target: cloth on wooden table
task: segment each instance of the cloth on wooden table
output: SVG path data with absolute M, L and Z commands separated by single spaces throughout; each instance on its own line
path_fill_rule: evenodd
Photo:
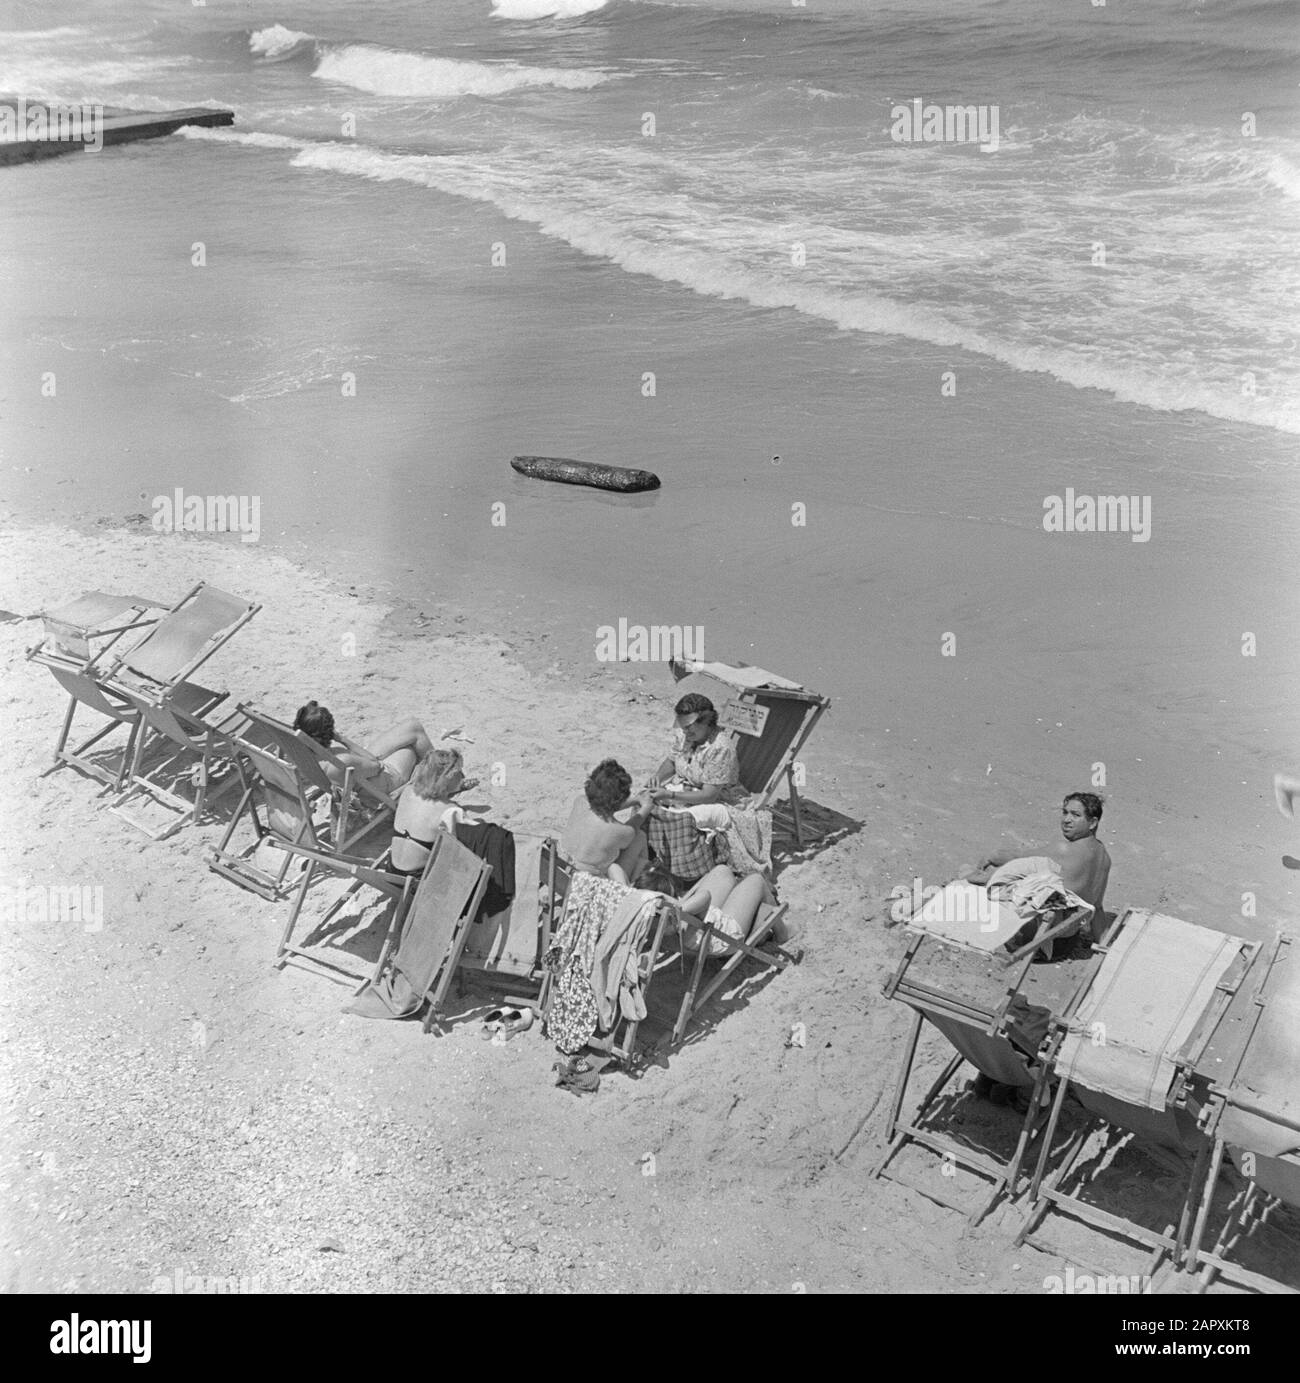
M 1176 1069 L 1175 1058 L 1209 1005 L 1218 983 L 1243 948 L 1240 939 L 1162 914 L 1138 911 L 1124 925 L 1078 1007 L 1057 1055 L 1056 1071 L 1090 1090 L 1154 1110 L 1164 1110 Z

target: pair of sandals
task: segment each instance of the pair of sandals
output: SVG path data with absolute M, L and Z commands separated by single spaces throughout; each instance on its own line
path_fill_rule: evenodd
M 490 1040 L 500 1045 L 514 1036 L 531 1028 L 536 1018 L 532 1009 L 498 1008 L 487 1014 L 482 1025 L 482 1036 L 484 1040 Z

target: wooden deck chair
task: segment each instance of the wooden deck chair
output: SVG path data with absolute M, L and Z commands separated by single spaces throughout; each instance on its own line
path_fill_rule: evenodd
M 722 932 L 706 920 L 675 910 L 678 940 L 683 967 L 690 963 L 690 976 L 668 1044 L 672 1049 L 682 1042 L 689 1024 L 728 981 L 745 960 L 752 960 L 763 969 L 779 973 L 797 957 L 771 940 L 771 933 L 788 911 L 788 903 L 762 906 L 745 940 L 738 940 Z M 718 972 L 701 990 L 706 965 L 714 959 L 721 962 Z
M 209 718 L 230 695 L 185 681 L 157 702 L 120 683 L 118 690 L 140 717 L 130 765 L 110 810 L 156 840 L 167 838 L 185 825 L 198 823 L 207 805 L 236 785 L 236 743 L 247 722 L 237 710 L 218 722 Z M 135 809 L 142 797 L 173 813 L 157 824 Z M 145 762 L 161 749 L 167 757 Z
M 248 718 L 256 743 L 275 753 L 284 762 L 292 766 L 312 799 L 321 793 L 330 793 L 335 821 L 335 849 L 349 853 L 363 837 L 392 819 L 397 807 L 396 796 L 344 764 L 337 754 L 304 732 L 296 729 L 248 703 L 243 703 L 239 711 Z
M 982 887 L 954 880 L 906 923 L 911 934 L 905 953 L 883 990 L 885 997 L 900 1000 L 914 1011 L 886 1126 L 887 1148 L 870 1175 L 895 1180 L 979 1224 L 1004 1195 L 1016 1195 L 1026 1151 L 1046 1121 L 1041 1102 L 1046 1067 L 1042 1049 L 1047 1033 L 1047 1015 L 1064 1006 L 1077 979 L 1063 963 L 1034 965 L 1035 957 L 1059 936 L 1071 935 L 1092 915 L 1089 906 L 1045 907 L 1028 921 L 1011 907 L 990 900 Z M 990 1081 L 1015 1088 L 1030 1097 L 1012 1155 L 1006 1159 L 944 1127 L 947 1090 L 965 1062 Z M 973 1209 L 943 1194 L 945 1176 L 935 1171 L 926 1182 L 904 1178 L 890 1166 L 909 1143 L 923 1147 L 943 1159 L 945 1167 L 958 1165 L 991 1183 L 990 1191 Z M 955 1051 L 907 1119 L 902 1116 L 922 1028 L 929 1021 Z M 837 1156 L 842 1157 L 866 1123 L 864 1118 Z
M 47 773 L 66 763 L 119 791 L 130 765 L 140 718 L 131 703 L 102 687 L 95 679 L 95 666 L 124 635 L 145 630 L 165 607 L 144 597 L 92 591 L 56 610 L 42 614 L 46 634 L 25 656 L 49 670 L 68 697 L 68 705 L 54 751 L 54 762 Z M 78 706 L 98 715 L 103 722 L 90 737 L 70 748 L 68 744 Z M 126 732 L 115 770 L 101 761 L 106 747 L 90 753 L 117 729 Z
M 514 831 L 516 894 L 505 907 L 489 914 L 486 902 L 470 929 L 461 960 L 461 977 L 533 991 L 522 996 L 508 991 L 503 1002 L 518 1007 L 528 1006 L 540 1013 L 545 1007 L 550 975 L 543 962 L 551 940 L 556 912 L 553 872 L 556 866 L 555 851 L 546 849 L 549 837 Z
M 1014 1243 L 1045 1247 L 1033 1236 L 1053 1209 L 1152 1250 L 1148 1275 L 1167 1257 L 1177 1260 L 1188 1238 L 1191 1187 L 1199 1183 L 1209 1146 L 1190 1111 L 1195 1065 L 1244 976 L 1257 946 L 1243 939 L 1143 909 L 1129 909 L 1106 933 L 1083 980 L 1062 1013 L 1053 1016 L 1052 1068 L 1058 1084 L 1029 1193 L 1028 1213 Z M 1196 1156 L 1179 1223 L 1159 1231 L 1112 1213 L 1081 1198 L 1087 1181 L 1070 1190 L 1072 1173 L 1090 1136 L 1099 1130 L 1121 1144 L 1133 1139 Z M 1071 1092 L 1086 1113 L 1048 1176 L 1055 1135 L 1066 1096 Z
M 793 830 L 797 845 L 803 844 L 796 758 L 831 702 L 795 682 L 744 664 L 673 662 L 669 664 L 681 695 L 697 691 L 710 698 L 718 711 L 720 727 L 730 734 L 738 755 L 742 785 L 754 795 L 753 807 L 772 807 L 783 778 L 787 782 Z
M 1300 946 L 1285 934 L 1259 955 L 1255 968 L 1261 972 L 1254 984 L 1244 987 L 1198 1063 L 1197 1073 L 1211 1084 L 1201 1121 L 1213 1145 L 1208 1171 L 1204 1180 L 1186 1262 L 1187 1271 L 1198 1274 L 1197 1290 L 1204 1293 L 1219 1275 L 1234 1285 L 1273 1295 L 1295 1291 L 1237 1263 L 1231 1254 L 1281 1203 L 1300 1209 Z M 1226 1154 L 1246 1180 L 1229 1204 L 1213 1246 L 1206 1246 L 1207 1225 Z
M 243 790 L 223 837 L 208 857 L 211 870 L 270 900 L 283 899 L 301 880 L 290 876 L 291 867 L 305 868 L 304 860 L 283 849 L 287 842 L 345 856 L 354 851 L 360 840 L 392 817 L 396 801 L 377 787 L 357 785 L 355 772 L 317 741 L 244 702 L 237 708 L 244 722 L 233 748 Z M 262 863 L 267 848 L 281 855 L 273 870 Z M 252 827 L 253 839 L 241 846 L 234 842 L 246 825 Z M 326 771 L 327 763 L 337 766 L 337 783 Z
M 423 1032 L 429 1033 L 436 1025 L 440 1032 L 446 1030 L 445 1001 L 491 876 L 491 866 L 448 833 L 439 831 L 417 888 L 407 897 L 396 927 L 400 938 L 387 963 L 424 1002 Z
M 155 702 L 164 700 L 228 642 L 261 608 L 260 604 L 227 593 L 200 581 L 138 640 L 101 664 L 98 680 L 111 689 L 126 687 Z
M 208 798 L 208 783 L 217 764 L 233 770 L 233 760 L 224 751 L 235 716 L 216 726 L 206 718 L 228 695 L 189 682 L 191 675 L 218 651 L 261 609 L 259 605 L 200 582 L 134 643 L 102 664 L 95 678 L 107 692 L 134 707 L 139 719 L 131 766 L 112 809 L 157 840 L 171 834 L 188 821 L 197 821 Z M 126 806 L 145 794 L 178 814 L 174 819 L 158 828 Z M 193 757 L 193 797 L 180 793 L 165 780 L 181 757 Z M 163 764 L 144 771 L 145 753 L 169 745 L 172 749 Z M 234 785 L 232 777 L 220 789 Z
M 296 958 L 336 979 L 341 977 L 357 983 L 357 993 L 382 976 L 409 901 L 419 881 L 417 877 L 398 874 L 387 868 L 389 857 L 388 849 L 374 862 L 285 838 L 279 844 L 288 857 L 302 863 L 297 891 L 277 948 L 274 964 L 278 970 Z M 368 971 L 357 971 L 339 960 L 340 948 L 295 944 L 293 938 L 307 894 L 318 876 L 351 880 L 314 923 L 312 933 L 325 929 L 362 890 L 370 890 L 378 900 L 390 903 L 388 924 L 377 960 Z M 281 780 L 290 791 L 297 788 L 288 778 Z M 278 766 L 270 771 L 271 779 L 280 779 Z
M 560 929 L 567 906 L 573 869 L 560 855 L 555 839 L 548 838 L 543 842 L 540 871 L 543 882 L 542 892 L 546 926 L 551 936 Z M 594 1033 L 586 1045 L 608 1055 L 629 1070 L 635 1067 L 639 1058 L 637 1040 L 641 1020 L 625 1017 L 620 1014 L 608 1030 Z M 671 901 L 665 897 L 657 907 L 638 956 L 637 967 L 642 996 L 647 1002 L 659 962 L 666 929 L 676 910 Z M 549 981 L 544 993 L 543 1020 L 548 1017 L 554 990 Z

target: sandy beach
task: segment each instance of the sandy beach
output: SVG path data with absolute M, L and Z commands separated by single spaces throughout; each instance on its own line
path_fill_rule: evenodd
M 1066 1262 L 1132 1275 L 1141 1264 L 1121 1243 L 1063 1219 L 1054 1253 L 1012 1246 L 1019 1212 L 1005 1203 L 977 1227 L 897 1182 L 872 1179 L 911 1010 L 881 995 L 906 941 L 885 923 L 890 891 L 945 882 L 996 848 L 1031 853 L 1055 839 L 1066 792 L 1101 794 L 1111 913 L 1143 907 L 1257 942 L 1300 930 L 1300 828 L 1276 808 L 1272 775 L 1300 771 L 1295 261 L 1300 158 L 1294 25 L 1268 0 L 1077 7 L 1068 17 L 1016 0 L 979 12 L 954 0 L 625 2 L 249 0 L 240 9 L 73 0 L 58 29 L 0 32 L 0 93 L 156 113 L 201 104 L 233 111 L 234 125 L 4 169 L 0 234 L 0 897 L 49 888 L 102 890 L 102 926 L 15 915 L 0 976 L 0 1278 L 7 1293 L 146 1293 L 195 1275 L 260 1292 L 643 1292 L 1043 1294 Z M 409 715 L 460 748 L 493 820 L 524 833 L 557 833 L 594 763 L 614 755 L 640 780 L 669 750 L 676 690 L 664 663 L 605 661 L 602 628 L 680 626 L 699 633 L 704 659 L 759 665 L 832 701 L 800 758 L 811 843 L 777 839 L 777 884 L 805 953 L 777 976 L 741 971 L 671 1053 L 656 1041 L 677 974 L 652 1004 L 645 1069 L 607 1072 L 593 1099 L 557 1090 L 541 1025 L 500 1046 L 479 1039 L 490 990 L 457 996 L 448 1035 L 346 1015 L 347 989 L 301 967 L 272 967 L 286 912 L 207 869 L 231 802 L 160 843 L 113 815 L 95 781 L 49 764 L 66 702 L 48 673 L 25 659 L 45 612 L 89 590 L 137 591 L 167 606 L 200 580 L 262 604 L 259 615 L 203 669 L 202 680 L 285 719 L 314 697 L 361 743 Z M 1001 122 L 998 149 L 890 135 L 895 101 L 972 101 Z M 1116 1211 L 1176 1219 L 1186 1167 L 1157 1149 L 1123 1162 L 1107 1192 Z M 663 484 L 633 497 L 545 483 L 510 469 L 519 452 L 650 469 Z M 163 533 L 151 516 L 183 497 L 232 497 L 256 532 Z M 1281 1208 L 1251 1240 L 1252 1267 L 1300 1288 L 1300 1212 Z M 999 1139 L 1017 1122 L 1005 1107 L 969 1099 L 955 1113 L 966 1134 Z M 927 1028 L 917 1074 L 938 1075 L 951 1050 Z
M 591 1101 L 578 1101 L 551 1085 L 552 1047 L 535 1032 L 499 1048 L 481 1041 L 473 1017 L 491 998 L 470 993 L 450 1035 L 424 1038 L 415 1024 L 369 1024 L 341 1012 L 347 991 L 308 971 L 270 966 L 284 909 L 236 889 L 204 867 L 220 819 L 154 844 L 105 809 L 93 783 L 66 769 L 41 778 L 62 709 L 50 677 L 21 658 L 39 625 L 4 624 L 6 879 L 103 887 L 103 929 L 30 921 L 14 924 L 4 995 L 6 1122 L 5 1284 L 8 1291 L 142 1292 L 173 1273 L 254 1280 L 265 1290 L 542 1290 L 1039 1292 L 1061 1260 L 1009 1244 L 1016 1218 L 1004 1207 L 977 1228 L 895 1183 L 869 1181 L 907 1012 L 879 994 L 902 943 L 883 928 L 879 900 L 891 884 L 966 846 L 938 801 L 947 784 L 906 748 L 877 771 L 903 788 L 885 823 L 873 783 L 818 787 L 813 802 L 864 823 L 862 829 L 782 870 L 779 883 L 808 946 L 801 965 L 730 990 L 680 1050 L 634 1079 L 611 1073 Z M 625 664 L 577 678 L 548 667 L 540 636 L 475 634 L 473 616 L 438 603 L 406 612 L 251 547 L 109 525 L 89 534 L 53 527 L 11 529 L 9 598 L 22 612 L 92 587 L 178 591 L 199 577 L 265 603 L 265 610 L 210 664 L 208 683 L 281 710 L 322 687 L 358 736 L 414 710 L 443 731 L 463 729 L 468 766 L 504 762 L 507 782 L 489 792 L 493 818 L 523 830 L 554 828 L 587 767 L 607 750 L 639 765 L 656 760 L 672 695 L 665 670 Z M 1193 876 L 1153 897 L 1120 879 L 1111 906 L 1140 901 L 1215 926 L 1222 900 Z M 1294 1270 L 1296 1225 L 1279 1217 L 1253 1250 L 1282 1277 Z M 1110 1272 L 1133 1271 L 1121 1246 L 1074 1225 L 1074 1252 Z M 1139 1164 L 1128 1195 L 1148 1196 L 1151 1173 Z M 945 1060 L 942 1042 L 928 1039 L 924 1070 Z M 842 1161 L 834 1159 L 865 1115 L 867 1124 Z M 806 1027 L 805 1047 L 786 1046 L 794 1024 Z M 338 656 L 343 634 L 355 635 L 355 657 Z M 1157 1166 L 1171 1199 L 1178 1179 Z

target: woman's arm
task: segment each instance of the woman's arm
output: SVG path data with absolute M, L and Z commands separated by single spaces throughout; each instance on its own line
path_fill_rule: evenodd
M 723 795 L 723 787 L 719 785 L 707 785 L 697 789 L 687 789 L 675 792 L 664 790 L 656 791 L 653 795 L 655 801 L 665 804 L 682 806 L 711 804 L 720 801 Z
M 649 779 L 649 784 L 653 789 L 674 776 L 676 772 L 676 766 L 674 758 L 670 756 L 663 761 Z

